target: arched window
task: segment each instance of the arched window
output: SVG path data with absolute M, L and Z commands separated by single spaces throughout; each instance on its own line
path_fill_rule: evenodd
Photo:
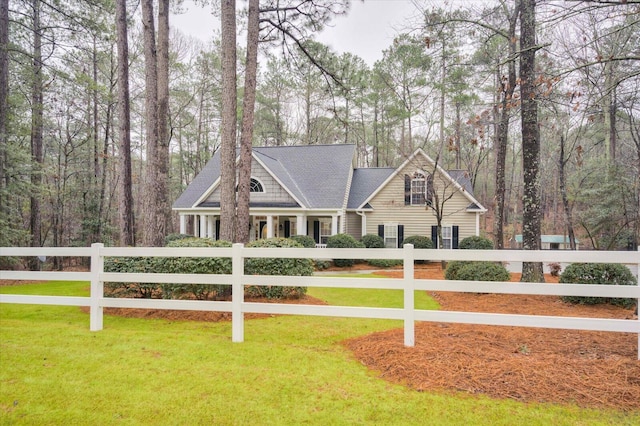
M 424 173 L 420 171 L 416 171 L 412 176 L 411 185 L 411 205 L 425 205 L 426 181 L 426 177 Z
M 251 178 L 250 183 L 250 192 L 261 193 L 265 192 L 263 186 L 257 179 L 253 178 Z
M 433 177 L 430 175 L 418 169 L 413 175 L 405 175 L 405 205 L 431 205 L 434 193 L 433 186 Z

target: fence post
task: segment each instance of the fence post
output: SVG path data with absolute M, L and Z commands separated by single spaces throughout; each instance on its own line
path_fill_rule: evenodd
M 404 346 L 411 347 L 415 346 L 415 304 L 414 261 L 414 245 L 410 244 L 405 244 L 403 251 L 404 302 Z
M 90 331 L 99 331 L 103 329 L 103 313 L 102 300 L 104 293 L 104 283 L 101 281 L 100 276 L 103 272 L 104 268 L 104 259 L 101 254 L 101 250 L 105 246 L 101 243 L 93 243 L 91 246 L 91 261 L 90 265 L 91 275 L 90 298 Z
M 237 243 L 232 245 L 232 342 L 244 342 L 244 316 L 242 310 L 242 305 L 244 301 L 244 292 L 242 280 L 242 277 L 244 273 L 244 259 L 242 255 L 242 251 L 245 245 Z

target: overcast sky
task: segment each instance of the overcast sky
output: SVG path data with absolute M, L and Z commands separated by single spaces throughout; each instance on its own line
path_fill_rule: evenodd
M 356 54 L 362 58 L 370 65 L 382 57 L 382 51 L 389 47 L 395 35 L 401 30 L 409 25 L 411 18 L 417 14 L 411 0 L 367 0 L 363 2 L 359 0 L 354 0 L 348 15 L 333 19 L 329 27 L 317 36 L 317 40 L 330 46 L 339 53 L 348 52 Z M 184 1 L 185 14 L 171 16 L 171 25 L 184 33 L 189 34 L 207 42 L 214 34 L 214 29 L 219 28 L 219 18 L 212 15 L 211 5 L 204 8 L 195 5 L 190 1 Z

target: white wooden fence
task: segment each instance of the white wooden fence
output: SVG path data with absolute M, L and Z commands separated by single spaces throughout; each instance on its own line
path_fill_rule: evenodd
M 0 303 L 86 306 L 90 307 L 90 331 L 100 331 L 103 327 L 103 307 L 215 311 L 232 312 L 232 342 L 244 341 L 244 313 L 284 314 L 391 319 L 404 320 L 404 345 L 415 346 L 414 323 L 419 321 L 518 326 L 637 333 L 640 359 L 640 320 L 565 317 L 466 312 L 419 310 L 414 308 L 414 291 L 441 291 L 632 298 L 640 299 L 640 286 L 522 283 L 414 279 L 414 260 L 444 261 L 461 260 L 474 260 L 508 262 L 616 263 L 628 265 L 637 276 L 640 263 L 640 252 L 472 250 L 419 250 L 408 244 L 402 249 L 252 248 L 237 244 L 230 248 L 136 248 L 106 247 L 97 243 L 88 248 L 34 248 L 0 247 L 0 256 L 44 256 L 91 257 L 91 272 L 58 272 L 0 271 L 0 279 L 21 280 L 63 280 L 91 282 L 90 297 L 9 295 L 0 293 Z M 404 290 L 404 308 L 386 308 L 302 305 L 244 302 L 244 284 L 259 285 L 391 289 Z M 244 258 L 270 258 L 274 257 L 287 258 L 338 259 L 403 259 L 403 278 L 358 278 L 315 276 L 256 276 L 244 275 Z M 105 257 L 132 257 L 230 257 L 232 261 L 232 274 L 215 274 L 106 273 L 103 268 Z M 104 296 L 104 282 L 172 283 L 189 284 L 226 284 L 232 286 L 232 301 L 210 301 L 110 298 Z

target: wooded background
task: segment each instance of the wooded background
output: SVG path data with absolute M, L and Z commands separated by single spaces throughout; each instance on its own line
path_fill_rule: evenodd
M 67 0 L 0 0 L 0 246 L 86 246 L 98 241 L 110 245 L 161 245 L 166 235 L 176 231 L 177 216 L 170 213 L 170 205 L 216 151 L 227 146 L 233 157 L 242 137 L 255 146 L 350 143 L 358 145 L 358 167 L 398 166 L 419 146 L 446 169 L 467 169 L 477 198 L 489 209 L 480 227 L 500 247 L 509 247 L 516 234 L 566 234 L 580 238 L 582 249 L 635 249 L 640 238 L 640 5 L 638 1 L 569 1 L 497 0 L 487 5 L 445 11 L 425 1 L 417 25 L 401 30 L 391 45 L 384 47 L 382 59 L 370 66 L 353 53 L 338 54 L 312 37 L 337 14 L 348 13 L 348 0 L 253 0 L 249 2 L 217 1 L 227 35 L 204 43 L 171 28 L 168 0 L 131 2 L 120 0 L 71 1 Z M 253 26 L 258 29 L 245 46 L 237 46 L 236 32 Z M 251 100 L 246 96 L 255 93 L 255 115 L 251 117 Z M 242 8 L 254 4 L 253 20 Z M 257 46 L 257 64 L 252 64 L 252 46 Z

